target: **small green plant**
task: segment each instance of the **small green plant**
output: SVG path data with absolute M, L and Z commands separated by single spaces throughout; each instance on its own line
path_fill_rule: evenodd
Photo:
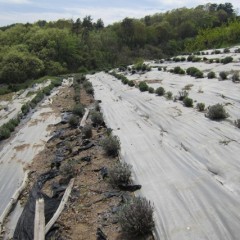
M 197 109 L 201 112 L 205 110 L 205 104 L 203 103 L 197 103 Z
M 134 81 L 130 80 L 132 81 L 128 81 L 128 85 L 131 87 L 134 87 L 135 85 Z
M 79 117 L 74 115 L 69 118 L 69 122 L 68 122 L 71 127 L 74 128 L 78 126 L 79 122 Z
M 230 49 L 229 48 L 225 48 L 223 52 L 226 53 L 230 53 Z
M 148 86 L 146 82 L 141 81 L 139 84 L 139 88 L 141 92 L 148 91 Z
M 158 87 L 155 91 L 155 93 L 159 96 L 163 96 L 165 93 L 165 89 L 162 87 Z
M 199 70 L 200 71 L 195 72 L 194 76 L 196 77 L 194 78 L 203 78 L 204 77 L 203 72 Z
M 193 107 L 193 100 L 191 98 L 185 97 L 183 100 L 184 106 L 189 107 Z
M 181 68 L 178 66 L 174 68 L 173 71 L 176 75 L 177 74 L 184 75 L 185 73 L 185 71 Z
M 235 82 L 239 82 L 240 80 L 239 72 L 235 71 L 232 76 L 232 81 Z
M 209 119 L 214 120 L 221 120 L 227 118 L 229 116 L 227 112 L 225 110 L 223 106 L 224 105 L 219 104 L 215 104 L 217 105 L 210 106 L 206 115 Z
M 173 97 L 173 95 L 171 91 L 167 91 L 169 92 L 166 92 L 165 96 L 167 100 L 171 100 Z
M 183 101 L 187 96 L 188 98 L 188 92 L 185 90 L 181 91 L 180 90 L 178 100 Z
M 82 117 L 84 114 L 85 110 L 83 105 L 81 104 L 76 104 L 73 109 L 72 112 L 76 115 L 80 117 Z
M 220 61 L 222 62 L 220 63 L 227 64 L 233 61 L 233 58 L 231 57 L 226 57 Z
M 149 93 L 154 93 L 154 88 L 153 87 L 149 87 L 148 90 Z
M 94 123 L 92 124 L 99 126 L 97 125 L 102 125 L 104 122 L 103 116 L 102 116 L 101 112 L 96 111 L 92 111 L 91 114 L 91 121 Z
M 119 139 L 115 136 L 110 136 L 112 135 L 105 137 L 100 143 L 103 149 L 108 156 L 112 156 L 114 157 L 118 156 L 118 153 L 120 149 L 120 143 Z
M 237 119 L 237 121 L 236 119 L 234 123 L 237 128 L 240 128 L 240 119 Z
M 2 127 L 0 127 L 0 141 L 6 139 L 10 137 L 11 133 L 11 132 L 8 128 Z
M 149 201 L 145 198 L 139 197 L 134 197 L 132 200 L 124 205 L 119 212 L 118 217 L 118 219 L 123 231 L 130 235 L 141 236 L 143 236 L 149 233 L 151 233 L 155 225 L 154 223 L 153 216 L 153 207 Z
M 22 104 L 21 110 L 24 115 L 25 115 L 30 111 L 30 107 L 28 103 L 27 103 L 23 105 Z
M 227 73 L 225 71 L 221 71 L 219 74 L 220 79 L 222 80 L 226 80 L 227 78 Z
M 119 162 L 113 166 L 109 171 L 109 178 L 110 182 L 113 186 L 117 186 L 123 184 L 128 184 L 130 183 L 131 171 L 131 166 L 128 164 L 124 162 Z
M 91 125 L 87 125 L 83 127 L 82 130 L 82 136 L 84 139 L 89 138 L 93 137 L 92 136 L 92 126 Z
M 208 79 L 212 79 L 216 77 L 216 74 L 212 71 L 207 74 Z

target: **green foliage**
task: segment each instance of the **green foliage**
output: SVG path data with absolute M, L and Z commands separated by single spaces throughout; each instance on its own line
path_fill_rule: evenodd
M 25 115 L 30 111 L 30 107 L 28 103 L 27 103 L 23 105 L 22 104 L 21 110 L 23 114 L 24 115 Z
M 212 71 L 207 74 L 208 79 L 211 79 L 216 78 L 216 74 Z
M 92 136 L 92 126 L 91 125 L 87 125 L 83 127 L 82 130 L 82 134 L 83 138 L 91 138 Z
M 198 69 L 194 67 L 189 67 L 186 71 L 188 75 L 198 78 L 203 78 L 203 73 Z
M 237 119 L 237 121 L 236 119 L 234 123 L 237 128 L 240 128 L 240 119 Z
M 203 103 L 197 103 L 197 109 L 201 112 L 205 110 L 205 104 Z
M 166 92 L 165 96 L 167 100 L 172 100 L 173 96 L 173 95 L 171 91 L 167 91 L 169 92 Z
M 227 112 L 225 110 L 223 106 L 224 105 L 219 104 L 215 104 L 217 105 L 210 106 L 206 115 L 209 119 L 214 120 L 221 120 L 227 118 L 229 116 Z
M 0 141 L 6 139 L 10 137 L 11 133 L 11 131 L 7 128 L 0 127 Z
M 138 86 L 141 92 L 149 91 L 148 90 L 148 86 L 146 82 L 141 81 Z
M 181 101 L 183 101 L 187 96 L 188 98 L 188 92 L 185 90 L 182 91 L 181 92 L 180 90 L 178 99 Z
M 79 103 L 80 104 L 76 104 L 73 109 L 72 112 L 76 115 L 80 117 L 82 117 L 84 114 L 85 110 L 83 105 Z
M 122 208 L 119 213 L 118 219 L 122 228 L 123 232 L 127 233 L 129 235 L 139 236 L 143 236 L 149 233 L 151 233 L 155 225 L 154 223 L 153 216 L 153 208 L 150 202 L 145 199 L 146 198 L 138 197 L 134 197 L 131 201 L 126 203 Z
M 117 186 L 123 184 L 128 184 L 130 183 L 131 173 L 131 166 L 128 164 L 124 162 L 117 162 L 111 169 L 110 167 L 109 174 L 109 178 L 110 182 L 113 186 Z
M 183 100 L 184 106 L 189 107 L 193 107 L 193 100 L 191 98 L 185 97 Z
M 239 82 L 240 80 L 239 72 L 235 71 L 232 76 L 232 81 L 235 82 Z
M 92 124 L 99 126 L 97 125 L 101 125 L 105 122 L 104 121 L 103 117 L 101 113 L 97 111 L 92 111 L 91 114 L 91 121 L 94 123 Z
M 233 61 L 233 58 L 231 57 L 226 57 L 220 61 L 222 62 L 220 63 L 227 64 Z
M 225 71 L 221 71 L 219 74 L 220 79 L 222 80 L 226 80 L 227 78 L 227 73 Z
M 112 135 L 105 137 L 100 143 L 104 151 L 108 156 L 112 156 L 115 157 L 117 156 L 120 149 L 120 143 L 119 139 L 115 136 L 110 136 Z
M 163 96 L 165 93 L 165 89 L 162 87 L 158 87 L 155 91 L 155 93 L 159 96 Z
M 72 116 L 71 116 L 68 123 L 69 123 L 70 127 L 75 128 L 79 125 L 79 117 L 74 115 Z
M 134 87 L 135 85 L 134 81 L 130 80 L 132 81 L 128 81 L 128 85 L 131 87 Z
M 184 75 L 185 74 L 185 70 L 184 70 L 180 67 L 178 66 L 174 68 L 173 71 L 176 75 L 177 74 Z
M 150 93 L 154 93 L 154 88 L 150 87 L 148 89 L 149 94 Z

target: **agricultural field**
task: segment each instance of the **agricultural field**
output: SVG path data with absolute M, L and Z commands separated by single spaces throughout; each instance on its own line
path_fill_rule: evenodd
M 113 133 L 120 138 L 121 146 L 121 159 L 132 165 L 134 176 L 134 182 L 143 186 L 138 195 L 144 196 L 152 202 L 155 210 L 154 217 L 156 225 L 155 232 L 156 239 L 167 239 L 172 240 L 189 239 L 238 239 L 239 235 L 240 209 L 239 193 L 240 165 L 239 155 L 240 151 L 240 132 L 239 128 L 240 110 L 240 84 L 239 80 L 240 62 L 240 54 L 237 46 L 228 50 L 220 49 L 220 54 L 211 54 L 215 50 L 202 51 L 205 55 L 195 56 L 200 58 L 197 62 L 187 61 L 188 56 L 179 56 L 187 59 L 177 62 L 172 59 L 162 61 L 158 60 L 144 62 L 152 69 L 138 71 L 133 65 L 123 69 L 116 69 L 109 74 L 103 72 L 87 76 L 93 85 L 96 99 L 101 101 L 101 107 L 107 126 L 113 129 Z M 194 67 L 198 69 L 199 75 L 191 76 L 186 73 L 189 67 Z M 227 57 L 233 57 L 229 63 L 221 61 Z M 221 77 L 219 72 L 226 72 L 227 78 Z M 164 89 L 156 90 L 157 94 L 150 88 L 158 89 L 160 87 Z M 184 73 L 179 74 L 179 68 L 175 67 L 180 67 Z M 209 72 L 214 72 L 214 76 L 210 77 Z M 142 87 L 145 81 L 146 88 Z

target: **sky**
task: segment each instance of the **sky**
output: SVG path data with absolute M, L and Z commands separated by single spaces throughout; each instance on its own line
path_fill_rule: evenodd
M 39 20 L 55 21 L 59 19 L 71 19 L 75 20 L 78 18 L 82 18 L 89 14 L 95 20 L 102 18 L 106 26 L 107 25 L 117 21 L 120 21 L 126 17 L 139 18 L 152 14 L 183 7 L 189 7 L 187 8 L 195 7 L 199 5 L 206 4 L 211 1 L 211 3 L 222 3 L 229 2 L 233 4 L 234 8 L 240 12 L 240 0 L 227 0 L 229 1 L 209 0 L 39 0 L 0 0 L 0 26 L 5 26 L 14 23 L 33 23 Z

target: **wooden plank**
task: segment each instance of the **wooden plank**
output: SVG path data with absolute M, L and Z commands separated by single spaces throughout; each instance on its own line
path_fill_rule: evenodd
M 6 217 L 7 217 L 13 206 L 17 202 L 20 195 L 26 186 L 28 178 L 29 171 L 26 171 L 23 181 L 21 185 L 16 191 L 12 197 L 4 211 L 0 217 L 0 234 L 2 231 L 3 223 Z
M 80 126 L 81 128 L 85 126 L 86 125 L 86 121 L 90 111 L 89 110 L 87 107 L 85 110 L 85 113 L 80 123 Z
M 67 203 L 67 202 L 72 190 L 74 182 L 74 178 L 72 179 L 71 179 L 67 188 L 68 189 L 66 189 L 59 206 L 57 210 L 52 218 L 47 224 L 45 228 L 45 234 L 47 234 L 50 229 L 56 221 L 60 215 L 64 208 L 66 203 Z
M 34 227 L 34 240 L 44 240 L 45 238 L 45 223 L 44 206 L 44 199 L 38 199 L 36 202 L 35 212 Z

